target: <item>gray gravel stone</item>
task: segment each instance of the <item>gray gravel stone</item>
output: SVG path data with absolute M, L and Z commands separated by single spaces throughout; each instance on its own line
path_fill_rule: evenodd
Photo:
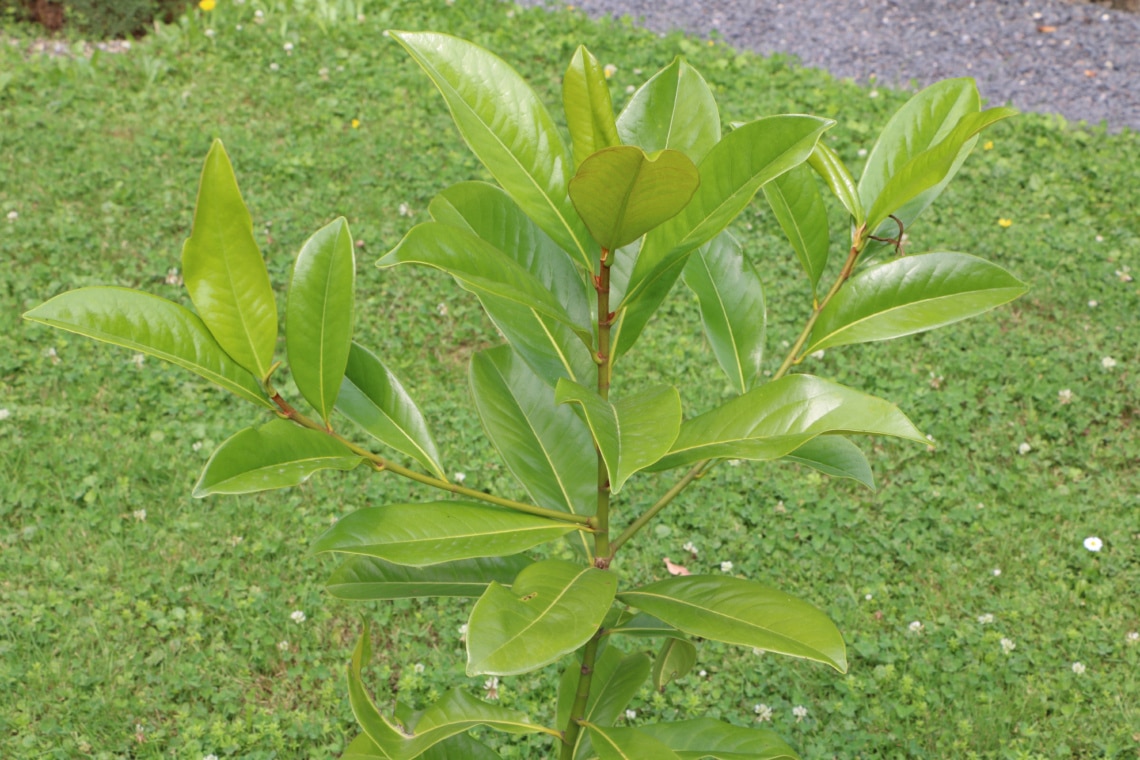
M 658 33 L 680 29 L 703 37 L 713 33 L 735 47 L 767 55 L 777 52 L 795 55 L 805 66 L 823 68 L 838 77 L 896 86 L 925 85 L 948 77 L 973 76 L 990 105 L 1009 103 L 1022 110 L 1057 113 L 1070 120 L 1140 130 L 1140 15 L 1087 4 L 1075 4 L 1054 0 L 734 0 L 576 0 L 573 4 L 591 15 L 630 16 Z M 545 5 L 549 0 L 521 0 L 521 5 Z

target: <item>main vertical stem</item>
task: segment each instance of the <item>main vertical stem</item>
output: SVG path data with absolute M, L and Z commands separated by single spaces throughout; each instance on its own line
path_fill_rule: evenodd
M 602 399 L 608 400 L 611 381 L 610 341 L 613 316 L 609 306 L 611 252 L 602 247 L 600 258 L 600 273 L 593 279 L 597 294 L 598 342 L 595 358 L 598 367 L 597 390 Z M 583 649 L 578 683 L 568 722 L 563 731 L 563 742 L 560 755 L 560 760 L 573 760 L 582 726 L 579 722 L 585 717 L 597 652 L 603 630 L 599 629 Z M 605 460 L 597 447 L 597 510 L 595 516 L 595 568 L 607 570 L 611 560 L 609 529 L 610 485 Z

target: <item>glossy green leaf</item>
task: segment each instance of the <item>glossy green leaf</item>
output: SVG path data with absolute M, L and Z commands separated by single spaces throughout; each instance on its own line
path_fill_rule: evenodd
M 598 151 L 582 161 L 576 174 L 569 183 L 569 194 L 578 213 L 597 242 L 608 251 L 613 251 L 632 242 L 678 213 L 688 204 L 700 181 L 696 167 L 683 153 L 673 150 L 665 150 L 647 154 L 637 146 L 615 146 Z
M 341 217 L 318 231 L 304 244 L 295 264 L 289 288 L 286 310 L 286 343 L 291 372 L 299 391 L 327 423 L 340 390 L 352 340 L 355 263 L 353 242 L 346 219 Z
M 649 657 L 641 652 L 629 654 L 612 645 L 605 646 L 604 641 L 596 658 L 590 684 L 590 690 L 583 716 L 586 721 L 602 726 L 614 725 L 649 676 L 651 665 Z M 563 672 L 560 682 L 556 714 L 556 725 L 563 726 L 567 724 L 575 698 L 580 674 L 581 662 L 580 658 L 572 660 Z M 587 732 L 580 732 L 573 756 L 579 760 L 584 760 L 594 756 Z
M 617 131 L 622 143 L 629 145 L 637 145 L 647 152 L 669 149 L 681 151 L 695 163 L 699 163 L 709 151 L 722 138 L 719 112 L 710 88 L 698 71 L 677 57 L 671 64 L 662 69 L 636 91 L 617 119 Z
M 763 185 L 806 160 L 823 132 L 833 125 L 834 121 L 799 115 L 782 115 L 755 120 L 728 134 L 712 148 L 699 165 L 700 185 L 692 200 L 681 212 L 649 233 L 641 246 L 620 311 L 619 321 L 613 335 L 615 358 L 628 350 L 680 275 L 689 253 L 718 235 L 747 205 Z
M 652 671 L 653 683 L 654 688 L 660 691 L 670 682 L 683 677 L 690 672 L 696 661 L 697 654 L 695 645 L 689 640 L 669 637 L 665 639 L 653 663 Z
M 555 736 L 559 735 L 557 731 L 534 724 L 526 714 L 481 701 L 458 689 L 447 692 L 441 699 L 417 715 L 410 725 L 394 724 L 379 712 L 364 686 L 360 670 L 370 657 L 369 629 L 367 623 L 354 652 L 348 671 L 350 704 L 357 722 L 385 760 L 412 760 L 451 737 L 462 734 L 480 725 L 499 731 L 514 734 L 543 732 Z
M 674 387 L 658 387 L 621 399 L 615 403 L 604 400 L 595 392 L 567 380 L 560 380 L 555 390 L 555 400 L 559 403 L 576 403 L 582 406 L 589 428 L 606 464 L 611 492 L 617 494 L 632 474 L 651 465 L 668 451 L 679 430 L 681 417 L 680 396 Z
M 61 294 L 25 313 L 25 319 L 147 354 L 189 370 L 242 398 L 269 408 L 275 408 L 252 374 L 231 359 L 196 315 L 180 305 L 144 292 L 120 287 L 87 287 Z
M 510 587 L 514 579 L 532 560 L 521 554 L 506 557 L 485 557 L 449 562 L 422 567 L 398 565 L 375 557 L 353 556 L 339 566 L 326 582 L 326 588 L 331 595 L 337 598 L 356 601 L 424 597 L 479 597 L 492 581 Z
M 683 273 L 685 283 L 698 297 L 704 331 L 715 356 L 736 393 L 744 393 L 752 386 L 760 370 L 763 358 L 766 332 L 766 310 L 762 284 L 756 271 L 744 255 L 740 243 L 726 231 L 698 250 L 689 258 Z
M 827 264 L 830 245 L 827 212 L 820 192 L 810 168 L 805 164 L 796 167 L 763 186 L 765 197 L 779 224 L 792 246 L 810 282 L 814 297 L 821 276 Z
M 977 113 L 971 113 L 964 116 L 947 136 L 933 147 L 915 156 L 894 173 L 875 199 L 868 213 L 868 229 L 875 229 L 892 214 L 897 214 L 905 226 L 918 214 L 913 211 L 915 200 L 923 209 L 939 193 L 971 151 L 977 135 L 981 130 L 1001 120 L 1016 115 L 1017 111 L 1009 108 L 996 108 Z
M 563 105 L 572 141 L 573 154 L 576 165 L 598 150 L 620 144 L 615 120 L 610 92 L 602 65 L 584 46 L 579 45 L 563 77 L 562 86 Z
M 215 450 L 206 464 L 192 493 L 197 499 L 214 494 L 241 494 L 295 486 L 307 480 L 314 472 L 324 469 L 347 471 L 356 468 L 364 459 L 345 445 L 325 433 L 301 427 L 284 419 L 275 419 L 259 427 L 246 428 L 230 437 Z
M 619 594 L 620 601 L 657 617 L 691 635 L 732 644 L 756 648 L 825 663 L 844 673 L 847 668 L 845 646 L 838 630 L 825 614 L 810 604 L 772 588 L 748 580 L 727 576 L 703 576 L 692 575 L 671 578 Z
M 564 535 L 576 526 L 541 517 L 471 502 L 438 501 L 422 503 L 396 504 L 359 509 L 342 518 L 318 538 L 311 549 L 315 552 L 333 551 L 376 557 L 400 565 L 423 566 L 474 558 L 513 555 Z
M 675 628 L 652 616 L 642 612 L 634 612 L 626 610 L 613 625 L 607 628 L 608 633 L 613 634 L 644 638 L 657 638 L 661 637 L 688 638 Z
M 277 338 L 277 314 L 273 292 L 265 265 L 253 235 L 252 220 L 241 196 L 231 164 L 220 140 L 215 140 L 207 157 L 201 177 L 191 236 L 185 242 L 182 254 L 183 280 L 198 314 L 222 348 L 240 365 L 263 380 L 269 373 Z
M 567 184 L 573 172 L 573 162 L 549 113 L 528 84 L 506 62 L 475 44 L 444 34 L 389 31 L 433 80 L 447 103 L 460 134 L 477 157 L 530 218 L 590 272 L 597 257 L 588 233 L 575 213 L 567 195 Z
M 845 208 L 856 226 L 861 225 L 865 218 L 865 211 L 859 196 L 858 187 L 849 171 L 836 152 L 824 143 L 819 142 L 808 160 L 809 166 L 821 176 L 833 194 Z
M 378 441 L 413 458 L 442 479 L 447 479 L 439 462 L 439 455 L 422 413 L 395 375 L 371 352 L 354 342 L 350 348 L 339 395 L 336 404 L 336 409 Z
M 870 209 L 893 176 L 915 157 L 944 140 L 963 117 L 980 111 L 981 103 L 974 80 L 969 78 L 956 78 L 935 83 L 916 94 L 889 119 L 869 154 L 858 185 L 859 197 L 864 208 Z M 956 172 L 959 161 L 947 175 L 942 185 L 929 190 L 905 208 L 894 213 L 908 226 L 937 196 Z M 897 228 L 893 223 L 881 225 L 879 236 L 897 235 Z M 960 157 L 963 161 L 972 143 Z
M 708 718 L 701 718 L 676 722 L 651 724 L 639 727 L 641 731 L 657 739 L 672 749 L 681 760 L 798 760 L 799 756 L 775 732 L 766 729 L 742 727 Z
M 443 740 L 418 756 L 417 760 L 500 760 L 501 756 L 485 745 L 466 734 L 459 734 Z M 390 757 L 364 733 L 352 741 L 339 760 L 384 760 Z
M 592 744 L 600 760 L 674 760 L 681 760 L 666 744 L 634 728 L 625 728 L 603 727 L 592 724 L 585 724 L 589 732 Z
M 971 255 L 951 252 L 935 252 L 899 258 L 860 272 L 850 279 L 822 311 L 813 329 L 810 344 L 805 353 L 836 346 L 885 340 L 933 329 L 971 317 L 1013 300 L 1026 292 L 1028 287 L 999 266 Z
M 805 374 L 789 375 L 756 388 L 704 414 L 684 422 L 669 454 L 651 469 L 657 470 L 676 467 L 711 458 L 731 458 L 761 461 L 784 457 L 820 435 L 828 433 L 856 433 L 892 436 L 927 443 L 925 437 L 894 404 L 836 383 Z
M 547 235 L 530 220 L 502 189 L 484 182 L 463 182 L 449 187 L 432 200 L 428 211 L 436 221 L 465 229 L 514 259 L 536 277 L 564 308 L 575 325 L 588 325 L 591 321 L 589 293 L 583 273 Z M 513 301 L 482 294 L 480 300 L 491 319 L 523 359 L 552 387 L 560 376 L 585 383 L 596 376 L 596 365 L 588 348 L 569 326 Z
M 613 601 L 617 586 L 617 574 L 558 560 L 546 560 L 532 564 L 519 574 L 510 589 L 493 582 L 472 609 L 467 632 L 467 675 L 513 675 L 537 669 L 580 647 L 593 636 Z
M 831 476 L 853 479 L 875 490 L 873 473 L 869 462 L 859 447 L 842 435 L 824 435 L 813 439 L 781 458 L 781 461 L 795 462 L 812 468 Z
M 570 408 L 555 403 L 553 390 L 532 372 L 507 345 L 476 353 L 472 358 L 469 377 L 473 399 L 485 431 L 511 472 L 527 490 L 538 505 L 577 514 L 592 515 L 597 507 L 597 460 L 589 428 Z M 586 542 L 589 538 L 582 533 L 579 540 Z
M 384 268 L 411 263 L 424 265 L 439 269 L 453 276 L 462 287 L 478 295 L 487 295 L 508 301 L 561 322 L 573 330 L 587 346 L 593 338 L 589 330 L 572 319 L 550 291 L 530 272 L 511 257 L 466 230 L 446 224 L 432 222 L 414 226 L 398 245 L 377 262 L 377 267 Z

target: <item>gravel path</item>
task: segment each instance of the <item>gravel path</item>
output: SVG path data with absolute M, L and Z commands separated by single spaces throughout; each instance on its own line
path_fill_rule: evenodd
M 1105 122 L 1114 132 L 1125 126 L 1140 131 L 1140 14 L 1111 10 L 1099 5 L 1073 4 L 1059 0 L 692 0 L 573 0 L 573 4 L 591 15 L 629 15 L 658 33 L 678 29 L 704 36 L 714 31 L 732 46 L 765 54 L 780 52 L 795 55 L 807 66 L 826 69 L 836 76 L 864 82 L 873 76 L 882 84 L 907 85 L 913 78 L 922 86 L 944 78 L 966 75 L 976 77 L 982 95 L 993 105 L 1009 103 L 1023 110 L 1058 113 L 1071 121 Z M 541 5 L 545 0 L 519 0 L 525 5 Z

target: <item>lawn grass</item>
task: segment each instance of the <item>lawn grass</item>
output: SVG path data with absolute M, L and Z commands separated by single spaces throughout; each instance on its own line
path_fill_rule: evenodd
M 461 144 L 427 78 L 380 32 L 389 27 L 449 31 L 496 50 L 532 81 L 557 115 L 559 76 L 578 42 L 618 69 L 610 83 L 619 108 L 628 87 L 683 53 L 713 84 L 726 122 L 786 111 L 837 118 L 828 141 L 853 167 L 905 93 L 863 87 L 700 40 L 481 0 L 363 3 L 363 22 L 352 2 L 251 2 L 194 14 L 138 43 L 125 55 L 68 60 L 23 57 L 20 47 L 0 43 L 0 305 L 0 479 L 0 758 L 332 757 L 355 735 L 343 667 L 364 613 L 381 638 L 370 681 L 384 705 L 398 688 L 403 700 L 423 703 L 456 684 L 482 694 L 483 680 L 465 678 L 459 629 L 468 606 L 455 601 L 356 606 L 329 598 L 321 588 L 332 561 L 306 553 L 311 539 L 332 520 L 359 506 L 409 497 L 414 492 L 396 478 L 326 474 L 297 489 L 247 497 L 190 498 L 192 484 L 214 445 L 258 418 L 255 410 L 175 369 L 20 320 L 19 313 L 64 290 L 91 284 L 128 285 L 180 300 L 185 291 L 166 282 L 189 229 L 198 173 L 212 137 L 226 140 L 280 299 L 295 252 L 316 228 L 343 213 L 361 242 L 357 333 L 395 368 L 427 413 L 447 467 L 478 488 L 518 494 L 467 405 L 466 360 L 499 338 L 471 297 L 440 276 L 400 268 L 380 273 L 368 266 L 420 220 L 432 195 L 456 180 L 487 176 Z M 882 440 L 874 445 L 877 492 L 787 466 L 720 466 L 677 501 L 617 569 L 633 580 L 663 575 L 662 556 L 681 559 L 688 540 L 700 551 L 684 559 L 694 571 L 715 572 L 728 560 L 736 574 L 779 586 L 824 608 L 844 633 L 853 665 L 845 677 L 818 665 L 704 643 L 697 671 L 660 694 L 642 691 L 633 723 L 708 714 L 752 725 L 758 703 L 773 708 L 772 724 L 808 757 L 1128 758 L 1140 752 L 1140 648 L 1126 637 L 1140 628 L 1139 328 L 1140 225 L 1140 138 L 1028 114 L 996 127 L 934 208 L 909 233 L 908 250 L 964 249 L 997 261 L 1032 286 L 1015 304 L 946 330 L 883 344 L 829 351 L 805 369 L 895 400 L 937 444 L 934 450 Z M 688 414 L 708 407 L 727 392 L 701 336 L 693 298 L 680 288 L 622 372 L 630 385 L 683 374 Z M 806 314 L 806 288 L 770 214 L 757 205 L 735 228 L 769 286 L 771 367 Z M 553 670 L 502 680 L 501 703 L 548 715 L 551 709 Z M 647 476 L 631 481 L 617 508 L 649 504 L 670 482 Z M 540 745 L 511 740 L 500 746 L 503 757 L 540 758 Z M 1092 534 L 1104 540 L 1097 554 L 1081 545 Z

